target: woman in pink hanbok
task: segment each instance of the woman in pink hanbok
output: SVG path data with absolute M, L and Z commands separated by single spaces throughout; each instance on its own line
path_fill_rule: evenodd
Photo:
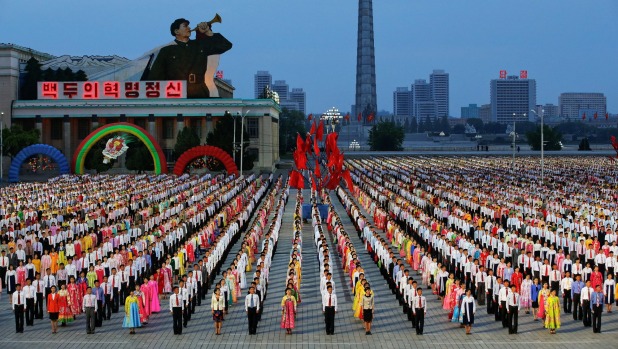
M 163 285 L 163 292 L 166 296 L 172 292 L 172 271 L 170 267 L 166 264 L 164 263 L 163 267 L 161 268 L 161 272 L 163 275 L 164 282 Z
M 26 285 L 27 273 L 27 269 L 24 265 L 23 261 L 19 261 L 19 265 L 16 269 L 17 283 L 19 283 L 22 287 L 22 288 Z
M 49 268 L 51 268 L 51 258 L 49 255 L 49 251 L 45 249 L 44 254 L 41 258 L 41 275 L 45 275 L 45 271 Z
M 143 283 L 140 287 L 143 295 L 143 302 L 144 314 L 145 312 L 147 319 L 152 313 L 152 307 L 153 289 L 149 287 L 149 282 L 148 278 L 144 278 Z
M 144 295 L 139 285 L 135 285 L 135 290 L 133 294 L 137 299 L 139 314 L 140 321 L 143 325 L 148 323 L 148 315 L 145 310 L 144 303 Z
M 416 272 L 418 270 L 420 265 L 422 253 L 423 252 L 419 246 L 416 246 L 416 247 L 413 254 L 413 268 Z
M 159 289 L 157 281 L 155 281 L 155 278 L 152 274 L 149 281 L 148 282 L 148 287 L 150 288 L 151 294 L 151 301 L 150 310 L 152 313 L 156 313 L 160 312 L 159 292 Z

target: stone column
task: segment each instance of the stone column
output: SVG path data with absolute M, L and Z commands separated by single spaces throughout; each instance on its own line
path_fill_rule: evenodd
M 64 115 L 63 120 L 63 150 L 64 154 L 67 158 L 68 160 L 73 155 L 71 151 L 71 141 L 72 137 L 71 130 L 71 125 L 69 115 Z
M 41 115 L 36 115 L 35 118 L 35 127 L 39 132 L 39 143 L 43 143 L 43 133 L 42 120 Z
M 156 134 L 156 130 L 155 119 L 154 114 L 149 114 L 148 117 L 148 127 L 147 129 L 148 131 L 157 142 L 159 142 L 159 138 L 157 132 Z

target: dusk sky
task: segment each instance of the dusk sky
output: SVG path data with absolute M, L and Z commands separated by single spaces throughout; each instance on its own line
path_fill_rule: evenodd
M 515 74 L 524 69 L 537 81 L 537 104 L 557 103 L 560 92 L 601 92 L 607 95 L 608 112 L 618 113 L 618 44 L 618 0 L 582 0 L 373 0 L 374 16 L 378 109 L 392 111 L 392 93 L 397 86 L 409 86 L 417 78 L 428 79 L 432 69 L 443 69 L 450 73 L 450 115 L 459 117 L 461 105 L 489 103 L 489 80 L 498 77 L 501 68 Z M 136 1 L 0 0 L 0 42 L 13 43 L 56 55 L 117 55 L 133 59 L 152 48 L 171 41 L 168 25 L 179 16 L 189 19 L 192 25 L 209 20 L 218 12 L 223 19 L 223 24 L 215 24 L 214 31 L 221 33 L 234 43 L 234 48 L 222 56 L 220 68 L 236 87 L 235 98 L 253 98 L 253 77 L 257 70 L 269 70 L 276 80 L 286 80 L 291 87 L 303 87 L 307 93 L 307 112 L 320 113 L 333 105 L 346 112 L 354 101 L 355 81 L 357 17 L 358 0 L 234 0 Z

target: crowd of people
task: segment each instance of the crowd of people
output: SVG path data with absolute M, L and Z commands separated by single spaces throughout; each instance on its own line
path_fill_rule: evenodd
M 135 329 L 148 324 L 150 317 L 161 310 L 163 300 L 169 297 L 170 310 L 174 318 L 174 334 L 180 334 L 195 311 L 196 304 L 200 304 L 230 247 L 238 238 L 238 233 L 247 223 L 252 212 L 272 178 L 264 179 L 253 176 L 242 178 L 201 176 L 101 176 L 65 176 L 46 183 L 25 183 L 2 188 L 0 210 L 2 233 L 0 251 L 0 275 L 2 286 L 10 296 L 12 308 L 15 314 L 16 332 L 24 332 L 24 316 L 27 326 L 32 326 L 35 319 L 42 319 L 45 307 L 52 324 L 52 333 L 57 333 L 58 325 L 67 326 L 85 314 L 87 333 L 92 334 L 124 306 L 123 326 L 133 334 Z
M 519 159 L 511 171 L 511 161 L 503 158 L 384 158 L 347 161 L 356 185 L 353 195 L 370 218 L 358 213 L 354 217 L 373 221 L 375 227 L 363 230 L 363 238 L 377 255 L 390 280 L 391 288 L 397 290 L 402 303 L 406 304 L 405 293 L 400 286 L 407 280 L 405 270 L 419 272 L 421 283 L 429 288 L 441 301 L 449 320 L 460 323 L 470 333 L 477 307 L 487 305 L 487 313 L 495 316 L 510 333 L 517 333 L 519 310 L 530 312 L 553 334 L 559 329 L 562 321 L 561 313 L 573 313 L 573 318 L 597 333 L 601 331 L 601 315 L 605 308 L 611 313 L 611 303 L 618 301 L 614 277 L 618 247 L 616 243 L 616 211 L 615 170 L 602 168 L 598 159 L 579 158 L 574 161 L 551 159 L 545 162 L 545 181 L 541 184 L 539 169 L 533 158 Z M 339 188 L 339 197 L 349 201 L 343 190 Z

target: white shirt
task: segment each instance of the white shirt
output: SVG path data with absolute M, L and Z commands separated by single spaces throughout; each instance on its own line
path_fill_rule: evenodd
M 251 303 L 253 300 L 253 308 L 254 306 L 259 313 L 260 307 L 260 303 L 259 298 L 257 294 L 248 294 L 245 299 L 245 311 L 248 311 L 248 308 L 251 307 Z
M 172 294 L 170 297 L 170 304 L 169 302 L 170 308 L 170 312 L 171 310 L 172 312 L 174 307 L 179 307 L 182 309 L 184 309 L 184 303 L 180 294 Z
M 322 297 L 322 307 L 324 312 L 327 306 L 329 306 L 329 300 L 331 306 L 335 307 L 335 311 L 337 311 L 338 308 L 337 303 L 337 299 L 336 294 L 332 293 L 333 294 L 329 294 L 327 291 Z
M 23 305 L 25 311 L 27 308 L 27 306 L 25 302 L 25 294 L 22 289 L 22 291 L 15 291 L 12 296 L 12 307 L 13 311 L 15 309 L 15 305 Z M 19 299 L 19 303 L 18 301 Z

